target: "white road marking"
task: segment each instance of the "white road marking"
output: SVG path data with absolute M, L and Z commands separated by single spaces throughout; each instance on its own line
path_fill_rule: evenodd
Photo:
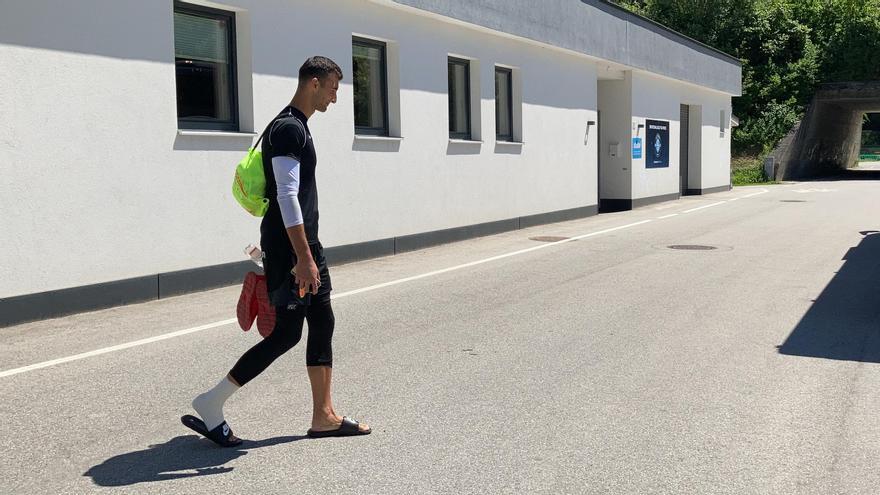
M 237 322 L 237 319 L 229 319 L 187 329 L 117 345 L 75 355 L 43 362 L 0 372 L 0 378 L 73 361 L 143 345 L 180 336 L 226 325 Z
M 332 295 L 331 299 L 337 299 L 433 276 L 539 250 L 565 243 L 596 236 L 648 223 L 654 220 L 649 219 L 633 223 L 576 236 L 566 239 L 504 254 L 464 264 L 354 290 Z M 0 378 L 11 376 L 22 373 L 122 350 L 144 345 L 193 333 L 236 323 L 238 319 L 228 319 L 182 330 L 91 351 L 74 355 L 12 369 L 0 371 Z M 686 213 L 723 204 L 726 200 L 716 203 L 695 208 L 684 212 Z M 763 191 L 742 197 L 746 198 L 769 191 Z M 658 219 L 674 217 L 677 213 L 664 216 Z
M 683 211 L 682 213 L 688 213 L 708 208 L 716 206 L 723 204 L 728 201 L 721 201 L 714 203 L 710 204 Z
M 769 192 L 770 191 L 766 189 L 762 189 L 761 191 L 744 196 L 740 197 L 742 199 L 753 197 L 755 196 Z
M 513 252 L 460 265 L 447 268 L 371 286 L 342 293 L 332 296 L 332 299 L 336 299 L 403 283 L 478 265 L 501 259 L 547 248 L 564 243 L 586 238 L 651 222 L 651 219 L 617 227 L 611 228 L 582 235 Z
M 658 217 L 658 219 L 664 219 L 673 217 L 679 215 L 678 213 L 674 213 L 674 214 L 665 215 L 665 216 Z
M 793 190 L 793 192 L 798 193 L 807 193 L 818 192 L 822 193 L 827 192 L 835 192 L 835 190 L 834 189 L 830 189 L 822 188 L 823 189 L 815 188 L 812 188 L 808 189 L 797 189 Z
M 653 209 L 658 210 L 658 211 L 675 207 L 677 205 L 674 203 L 669 203 L 671 204 L 666 204 L 654 207 Z

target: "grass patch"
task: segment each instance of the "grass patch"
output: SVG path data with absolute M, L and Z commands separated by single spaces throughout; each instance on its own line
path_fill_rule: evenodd
M 754 184 L 768 183 L 761 167 L 749 167 L 747 168 L 741 168 L 736 170 L 732 170 L 732 182 L 734 186 Z
M 776 184 L 777 182 L 768 179 L 763 170 L 763 160 L 759 157 L 745 156 L 731 158 L 731 177 L 733 186 L 764 184 Z

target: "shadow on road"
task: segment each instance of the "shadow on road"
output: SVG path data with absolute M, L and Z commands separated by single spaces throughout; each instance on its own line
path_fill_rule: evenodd
M 223 467 L 225 463 L 247 454 L 248 450 L 301 440 L 309 437 L 303 436 L 281 436 L 258 441 L 244 441 L 240 446 L 233 448 L 222 448 L 196 435 L 177 436 L 162 444 L 151 445 L 146 449 L 119 455 L 111 458 L 85 472 L 83 476 L 90 476 L 95 484 L 102 486 L 125 486 L 145 482 L 153 482 L 208 475 L 221 474 L 232 471 L 233 467 Z
M 844 171 L 838 171 L 830 175 L 808 179 L 808 181 L 846 181 L 869 180 L 880 181 L 880 169 L 848 169 Z
M 880 363 L 880 231 L 862 231 L 863 238 L 859 245 L 850 249 L 844 257 L 845 263 L 826 287 L 786 340 L 778 349 L 780 354 L 851 361 Z

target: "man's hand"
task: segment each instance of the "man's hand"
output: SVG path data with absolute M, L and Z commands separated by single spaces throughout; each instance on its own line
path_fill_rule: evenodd
M 320 276 L 319 271 L 313 259 L 309 257 L 307 258 L 298 258 L 293 273 L 296 282 L 298 286 L 299 294 L 303 294 L 305 292 L 309 292 L 313 294 L 317 294 L 320 283 Z
M 320 274 L 312 256 L 306 237 L 303 224 L 299 224 L 286 229 L 296 257 L 297 263 L 291 272 L 298 286 L 298 293 L 302 298 L 306 291 L 316 295 L 320 284 Z

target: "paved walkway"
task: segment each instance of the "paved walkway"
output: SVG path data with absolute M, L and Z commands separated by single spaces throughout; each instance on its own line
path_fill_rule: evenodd
M 1 493 L 312 494 L 876 494 L 880 481 L 880 289 L 880 182 L 839 180 L 752 187 L 472 240 L 376 260 L 333 267 L 337 328 L 334 343 L 334 390 L 338 412 L 368 421 L 375 433 L 361 438 L 307 440 L 311 405 L 301 345 L 230 399 L 225 415 L 245 443 L 238 449 L 218 449 L 178 423 L 194 395 L 215 383 L 259 336 L 230 324 L 238 291 L 235 287 L 0 329 L 0 415 L 5 449 L 0 459 Z M 532 241 L 535 236 L 565 236 L 571 240 L 555 244 Z M 79 358 L 34 369 L 22 367 L 71 356 Z M 706 246 L 715 249 L 670 249 L 674 246 Z

